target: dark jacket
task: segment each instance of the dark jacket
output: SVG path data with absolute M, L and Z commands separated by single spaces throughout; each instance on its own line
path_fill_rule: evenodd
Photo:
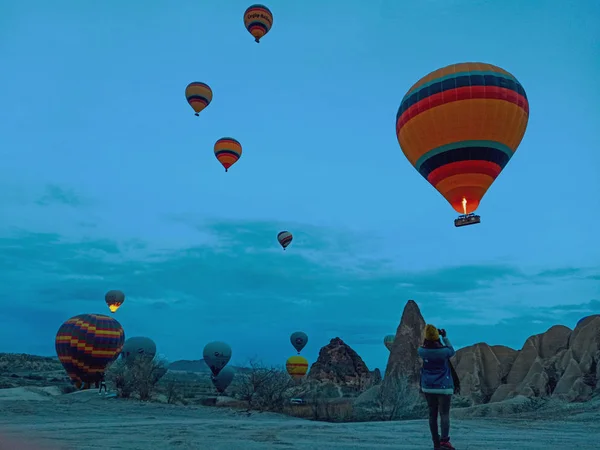
M 455 351 L 447 337 L 446 337 L 443 344 L 439 342 L 430 343 L 426 341 L 424 346 L 418 348 L 418 354 L 423 360 L 423 366 L 421 370 L 421 389 L 424 393 L 447 394 L 454 394 L 455 386 L 449 360 L 455 353 Z

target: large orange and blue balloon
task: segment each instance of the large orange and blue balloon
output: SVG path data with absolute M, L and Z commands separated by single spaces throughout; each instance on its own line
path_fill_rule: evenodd
M 413 166 L 450 204 L 460 214 L 469 215 L 477 209 L 483 196 L 514 154 L 524 136 L 529 116 L 529 105 L 524 88 L 512 74 L 494 65 L 482 63 L 460 63 L 441 68 L 424 77 L 411 87 L 401 102 L 396 118 L 396 135 L 402 151 Z
M 92 383 L 97 384 L 102 380 L 105 370 L 119 355 L 123 347 L 125 338 L 124 331 L 119 322 L 108 316 L 97 314 L 82 314 L 71 318 L 62 324 L 57 333 L 55 340 L 55 348 L 59 359 L 73 383 L 79 388 L 85 389 L 90 388 Z
M 248 7 L 244 14 L 244 24 L 249 33 L 255 38 L 255 42 L 259 43 L 261 38 L 267 34 L 273 25 L 273 16 L 270 10 L 265 5 L 255 4 L 249 7 Z
M 227 172 L 230 167 L 238 161 L 242 154 L 242 148 L 240 143 L 236 140 L 227 136 L 216 141 L 214 148 L 214 153 L 219 162 L 221 163 Z
M 186 99 L 194 111 L 196 116 L 199 116 L 199 113 L 207 107 L 211 102 L 213 97 L 213 93 L 211 89 L 207 84 L 200 82 L 191 82 L 186 88 L 185 93 Z

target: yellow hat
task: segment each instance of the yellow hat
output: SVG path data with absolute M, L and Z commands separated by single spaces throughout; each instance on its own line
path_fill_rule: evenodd
M 434 325 L 428 324 L 425 327 L 425 339 L 431 341 L 438 341 L 440 336 L 438 330 Z

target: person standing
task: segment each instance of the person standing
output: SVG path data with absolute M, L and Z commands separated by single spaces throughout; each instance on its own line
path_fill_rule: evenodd
M 426 324 L 423 344 L 418 350 L 418 355 L 423 361 L 421 372 L 421 390 L 425 396 L 428 405 L 429 417 L 429 425 L 434 446 L 434 450 L 455 450 L 450 441 L 449 433 L 450 423 L 450 408 L 452 395 L 455 391 L 455 378 L 457 378 L 450 362 L 450 358 L 456 353 L 444 329 L 437 329 L 434 325 Z M 438 428 L 438 413 L 440 417 L 441 437 Z
M 100 382 L 99 395 L 101 395 L 103 390 L 105 395 L 107 392 L 107 387 L 105 379 L 105 375 L 103 372 L 100 379 Z

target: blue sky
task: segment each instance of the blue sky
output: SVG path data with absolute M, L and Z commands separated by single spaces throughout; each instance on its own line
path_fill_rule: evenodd
M 416 299 L 426 320 L 447 328 L 457 347 L 483 341 L 519 348 L 527 337 L 558 323 L 572 327 L 581 316 L 600 311 L 600 248 L 597 231 L 600 220 L 600 84 L 600 3 L 591 0 L 576 2 L 506 0 L 499 9 L 497 2 L 380 0 L 333 2 L 272 0 L 268 4 L 274 15 L 274 27 L 258 46 L 244 29 L 241 15 L 250 3 L 241 1 L 119 2 L 110 0 L 93 6 L 76 0 L 51 2 L 4 2 L 0 7 L 0 93 L 4 105 L 0 112 L 0 282 L 3 286 L 1 350 L 52 355 L 54 334 L 64 319 L 84 312 L 108 313 L 102 297 L 108 289 L 123 289 L 128 299 L 116 315 L 128 336 L 149 335 L 168 359 L 198 359 L 207 340 L 227 340 L 238 363 L 255 354 L 268 363 L 281 364 L 294 353 L 287 336 L 300 329 L 310 336 L 304 353 L 312 362 L 329 339 L 338 335 L 356 349 L 370 367 L 384 367 L 388 353 L 382 337 L 395 331 L 407 299 Z M 436 68 L 462 61 L 484 61 L 504 67 L 519 79 L 528 94 L 531 111 L 528 129 L 518 152 L 484 198 L 479 209 L 482 225 L 457 229 L 452 224 L 456 213 L 404 158 L 395 135 L 395 115 L 403 95 L 414 82 Z M 229 135 L 241 141 L 244 156 L 226 175 L 212 153 L 214 140 Z M 183 90 L 190 81 L 208 82 L 214 93 L 213 103 L 197 118 L 185 101 Z M 278 247 L 274 236 L 286 228 L 296 237 L 285 253 Z

